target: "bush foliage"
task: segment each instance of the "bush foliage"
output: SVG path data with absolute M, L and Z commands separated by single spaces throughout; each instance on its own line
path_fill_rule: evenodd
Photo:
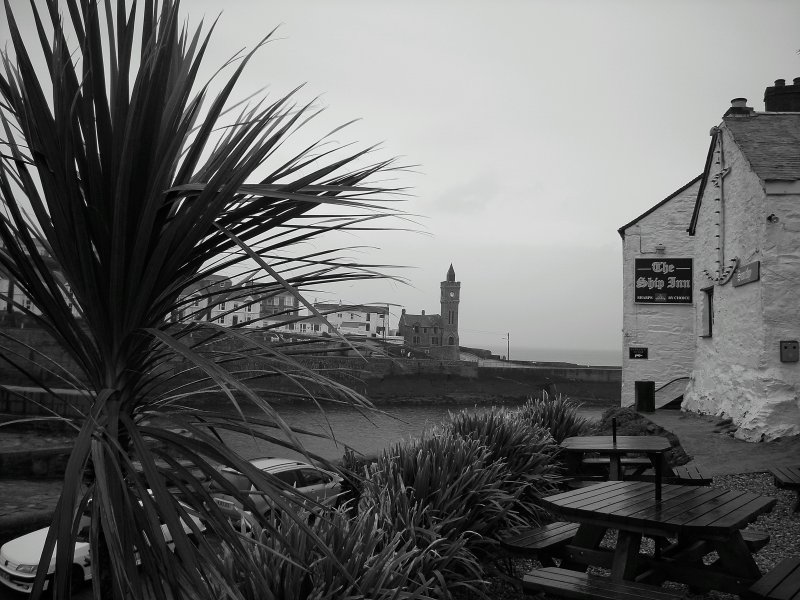
M 581 416 L 578 412 L 581 405 L 561 394 L 552 399 L 544 391 L 541 398 L 529 398 L 519 412 L 520 418 L 531 425 L 547 429 L 558 445 L 568 437 L 586 435 L 591 435 L 595 427 L 593 422 Z

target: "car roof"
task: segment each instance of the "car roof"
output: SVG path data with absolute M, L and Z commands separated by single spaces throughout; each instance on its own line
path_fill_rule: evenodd
M 316 467 L 305 462 L 292 459 L 272 457 L 250 459 L 250 463 L 259 470 L 268 471 L 280 471 L 292 468 L 312 468 L 318 470 Z M 239 473 L 230 467 L 229 467 L 223 467 L 222 471 Z

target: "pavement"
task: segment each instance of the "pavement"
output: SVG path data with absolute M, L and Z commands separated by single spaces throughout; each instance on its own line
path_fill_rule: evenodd
M 657 410 L 653 413 L 642 413 L 651 421 L 676 435 L 685 451 L 702 470 L 706 474 L 711 476 L 763 472 L 775 466 L 800 466 L 800 436 L 768 442 L 752 443 L 733 438 L 732 429 L 721 418 L 676 410 Z

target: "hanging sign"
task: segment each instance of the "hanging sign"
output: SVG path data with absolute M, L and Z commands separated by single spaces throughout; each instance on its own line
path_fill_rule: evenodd
M 748 264 L 737 267 L 733 274 L 732 281 L 733 288 L 743 285 L 757 281 L 760 279 L 760 261 L 756 261 Z
M 634 287 L 635 303 L 692 304 L 693 269 L 691 258 L 636 258 L 635 263 Z

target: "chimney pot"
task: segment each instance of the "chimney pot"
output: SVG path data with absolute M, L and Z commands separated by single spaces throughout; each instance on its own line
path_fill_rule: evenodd
M 735 98 L 731 100 L 731 106 L 735 108 L 745 108 L 747 103 L 747 99 L 745 98 Z
M 781 79 L 775 80 L 775 85 L 766 88 L 764 94 L 765 111 L 770 112 L 800 112 L 800 77 L 795 77 L 792 85 L 786 85 L 785 80 Z
M 425 314 L 425 310 L 423 309 L 421 313 L 424 317 Z

